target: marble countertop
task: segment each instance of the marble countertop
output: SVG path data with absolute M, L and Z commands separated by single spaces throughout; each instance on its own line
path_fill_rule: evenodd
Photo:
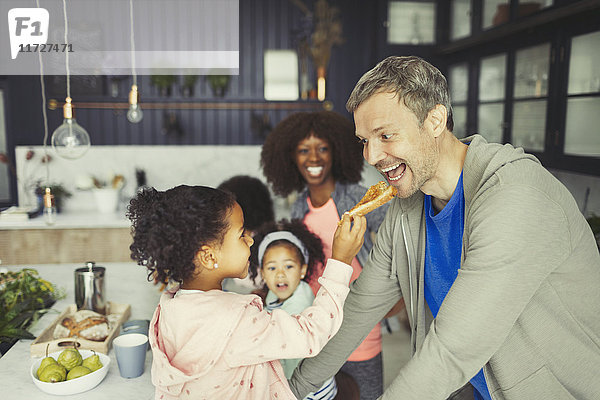
M 78 229 L 111 228 L 129 228 L 131 223 L 125 216 L 125 212 L 109 213 L 101 213 L 93 211 L 80 211 L 76 212 L 66 212 L 57 214 L 56 221 L 53 225 L 47 225 L 43 217 L 40 216 L 23 221 L 2 221 L 0 218 L 0 230 L 31 229 Z
M 106 268 L 105 280 L 106 300 L 131 305 L 131 319 L 150 319 L 158 302 L 160 295 L 158 288 L 147 281 L 145 268 L 132 263 L 103 263 Z M 26 399 L 55 400 L 59 397 L 44 393 L 35 386 L 29 372 L 33 359 L 30 354 L 31 340 L 21 340 L 0 358 L 0 380 L 3 384 L 1 399 L 6 400 L 21 400 Z M 147 354 L 144 374 L 138 378 L 126 379 L 120 376 L 113 348 L 108 353 L 111 360 L 107 376 L 100 384 L 90 391 L 74 395 L 60 397 L 66 399 L 81 400 L 104 400 L 113 398 L 128 399 L 154 399 L 154 388 L 151 382 L 150 372 L 152 361 L 152 354 L 149 350 Z M 40 276 L 66 291 L 66 297 L 56 302 L 51 311 L 45 314 L 29 331 L 34 335 L 38 335 L 65 309 L 74 302 L 74 271 L 80 264 L 48 264 L 31 266 L 39 271 Z M 3 266 L 10 270 L 19 270 L 24 266 Z

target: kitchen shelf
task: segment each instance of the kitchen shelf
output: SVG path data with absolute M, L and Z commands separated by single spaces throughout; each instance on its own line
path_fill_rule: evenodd
M 326 110 L 328 111 L 333 109 L 333 104 L 331 101 L 317 102 L 311 102 L 308 101 L 304 102 L 147 102 L 139 103 L 142 110 L 157 109 L 190 109 L 213 110 L 306 110 L 313 111 Z M 120 110 L 129 108 L 129 103 L 125 102 L 73 102 L 75 109 L 105 109 Z M 60 102 L 55 99 L 48 100 L 48 109 L 53 110 L 61 109 L 65 102 Z

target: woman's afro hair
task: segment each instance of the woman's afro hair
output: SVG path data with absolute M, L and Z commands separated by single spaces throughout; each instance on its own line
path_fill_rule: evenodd
M 229 191 L 234 195 L 244 214 L 245 228 L 254 233 L 263 223 L 275 221 L 273 204 L 269 190 L 265 184 L 260 180 L 256 178 L 244 175 L 237 175 L 221 183 L 218 187 L 218 189 Z
M 204 186 L 189 186 L 181 185 L 161 193 L 153 188 L 145 189 L 132 199 L 128 207 L 127 216 L 132 222 L 132 230 L 133 242 L 130 247 L 132 259 L 148 269 L 148 279 L 166 283 L 170 280 L 181 283 L 192 276 L 195 269 L 193 260 L 199 248 L 204 244 L 219 245 L 223 242 L 225 233 L 229 229 L 228 218 L 235 203 L 233 195 L 228 192 Z
M 334 181 L 344 183 L 356 183 L 360 181 L 363 167 L 362 148 L 355 135 L 354 124 L 348 119 L 332 111 L 322 111 L 318 112 L 299 112 L 290 115 L 279 123 L 267 137 L 262 148 L 261 157 L 261 165 L 267 181 L 272 185 L 274 193 L 282 196 L 286 196 L 295 191 L 300 191 L 305 187 L 305 182 L 298 169 L 295 162 L 295 154 L 298 143 L 312 134 L 327 141 L 331 147 L 333 163 L 332 170 Z
M 251 279 L 254 281 L 258 275 L 258 271 L 261 267 L 258 258 L 258 249 L 265 236 L 272 232 L 283 231 L 288 231 L 297 237 L 304 245 L 308 253 L 309 259 L 307 265 L 307 271 L 303 280 L 308 281 L 315 270 L 315 266 L 325 263 L 325 259 L 322 242 L 320 238 L 309 230 L 303 222 L 299 219 L 293 219 L 290 221 L 284 219 L 277 223 L 273 222 L 263 224 L 254 237 L 254 244 L 251 248 L 250 265 L 249 269 Z M 276 240 L 269 244 L 265 250 L 273 246 L 284 243 L 291 244 L 291 242 L 284 240 Z M 303 256 L 300 250 L 294 244 L 293 246 L 297 251 L 298 258 L 303 261 Z

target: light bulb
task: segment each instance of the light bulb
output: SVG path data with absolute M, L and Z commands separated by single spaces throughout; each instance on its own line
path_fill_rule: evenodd
M 82 157 L 88 150 L 90 146 L 90 137 L 86 130 L 79 125 L 73 117 L 71 98 L 67 97 L 65 104 L 63 107 L 64 113 L 64 122 L 52 133 L 52 145 L 58 156 L 67 159 L 77 159 Z
M 56 209 L 54 201 L 54 197 L 51 193 L 51 189 L 48 187 L 45 188 L 45 193 L 43 196 L 43 204 L 44 202 L 43 214 L 46 225 L 53 225 L 56 220 L 57 209 Z
M 136 105 L 130 105 L 129 109 L 127 113 L 127 118 L 130 122 L 134 123 L 138 123 L 142 120 L 143 116 L 143 113 L 139 105 L 135 104 Z
M 143 113 L 138 103 L 139 94 L 137 89 L 137 85 L 133 84 L 129 96 L 129 105 L 130 103 L 129 109 L 127 113 L 127 118 L 130 122 L 135 123 L 139 123 L 143 117 Z

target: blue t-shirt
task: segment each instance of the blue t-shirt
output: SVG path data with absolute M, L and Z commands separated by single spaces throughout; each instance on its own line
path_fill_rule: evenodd
M 427 238 L 424 277 L 425 288 L 424 293 L 425 299 L 434 317 L 436 316 L 444 299 L 455 280 L 461 263 L 462 241 L 464 226 L 464 193 L 461 173 L 458 183 L 451 198 L 444 208 L 437 215 L 432 205 L 431 196 L 425 195 L 424 205 L 426 216 L 426 234 Z M 474 388 L 474 396 L 476 400 L 491 400 L 482 368 L 470 381 Z

